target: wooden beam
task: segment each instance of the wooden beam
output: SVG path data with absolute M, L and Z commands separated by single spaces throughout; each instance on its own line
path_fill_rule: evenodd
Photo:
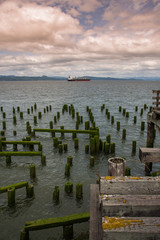
M 6 144 L 4 145 L 9 144 L 11 145 L 12 144 L 19 144 L 23 145 L 21 144 L 32 145 L 39 145 L 40 143 L 40 141 L 2 141 L 2 144 Z
M 28 182 L 19 182 L 21 183 L 17 183 L 15 184 L 9 185 L 2 187 L 0 187 L 0 193 L 8 192 L 7 191 L 8 189 L 12 187 L 14 187 L 16 189 L 24 187 L 27 187 L 28 186 Z
M 120 216 L 118 217 L 127 216 L 134 217 L 138 216 L 142 216 L 159 217 L 160 209 L 160 195 L 102 195 L 101 197 L 103 210 L 102 211 L 102 216 Z
M 160 162 L 160 148 L 140 148 L 139 151 L 139 156 L 140 160 L 142 163 L 153 162 Z
M 160 217 L 137 217 L 133 218 L 129 217 L 121 217 L 123 218 L 114 217 L 108 218 L 110 217 L 105 217 L 102 219 L 103 233 L 103 240 L 111 240 L 128 239 L 135 240 L 139 239 L 143 240 L 150 239 L 156 239 L 158 240 L 160 235 Z
M 107 176 L 105 177 L 101 177 L 100 182 L 100 194 L 117 194 L 134 195 L 138 195 L 142 194 L 143 195 L 156 194 L 160 194 L 160 178 L 158 177 L 136 177 L 132 176 L 118 177 L 113 177 Z
M 4 152 L 0 152 L 0 156 L 42 156 L 42 152 L 38 151 L 28 152 L 13 152 L 15 151 L 11 152 L 6 152 L 2 151 Z
M 79 130 L 65 129 L 36 129 L 36 128 L 32 130 L 35 132 L 49 132 L 53 133 L 51 132 L 64 133 L 71 133 L 86 134 L 90 134 L 99 135 L 99 131 L 97 130 Z
M 91 184 L 90 187 L 90 226 L 89 239 L 92 240 L 101 240 L 102 238 L 102 218 L 101 209 L 99 193 L 99 185 L 97 184 Z
M 43 219 L 38 219 L 34 221 L 26 222 L 24 228 L 26 231 L 30 231 L 39 230 L 43 229 L 56 227 L 69 225 L 77 223 L 85 222 L 89 220 L 90 216 L 90 214 L 91 213 L 87 212 L 85 213 L 70 215 L 62 217 L 53 218 Z

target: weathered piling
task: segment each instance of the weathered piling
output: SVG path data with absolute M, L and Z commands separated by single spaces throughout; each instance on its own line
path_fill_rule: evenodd
M 122 134 L 122 139 L 125 140 L 126 138 L 126 129 L 123 129 Z
M 49 126 L 50 124 L 50 129 L 53 129 L 53 121 L 50 121 Z
M 143 120 L 141 123 L 141 131 L 144 131 L 145 127 L 145 122 Z
M 89 130 L 90 126 L 89 121 L 85 121 L 85 130 Z
M 124 117 L 126 113 L 126 109 L 124 108 L 123 108 L 123 112 L 122 113 Z
M 76 183 L 76 197 L 77 199 L 81 199 L 83 196 L 83 187 L 82 183 L 78 183 L 77 185 Z
M 27 196 L 28 198 L 32 198 L 34 195 L 34 186 L 35 185 L 31 184 L 27 186 L 26 189 Z
M 6 130 L 6 121 L 3 121 L 2 124 L 3 130 Z
M 123 107 L 119 106 L 119 112 L 121 112 L 122 108 Z
M 114 116 L 111 116 L 111 124 L 114 124 Z
M 66 183 L 65 181 L 65 192 L 68 193 L 72 193 L 73 191 L 73 183 L 71 181 L 67 181 Z
M 135 110 L 137 113 L 138 109 L 138 106 L 135 106 Z
M 67 162 L 65 165 L 65 176 L 69 177 L 70 175 L 70 166 Z
M 13 130 L 13 136 L 16 136 L 17 135 L 17 131 L 15 130 Z
M 129 118 L 129 112 L 126 112 L 126 118 Z
M 63 151 L 63 144 L 58 144 L 59 153 L 62 153 Z
M 61 135 L 61 137 L 64 138 L 64 132 L 62 130 Z M 64 130 L 64 126 L 60 126 L 60 129 L 63 130 Z
M 94 166 L 94 159 L 95 161 L 94 157 L 95 156 L 90 156 L 90 166 Z
M 131 174 L 131 169 L 128 167 L 126 167 L 125 170 L 125 176 L 130 176 Z
M 60 202 L 59 201 L 59 186 L 55 186 L 53 193 L 53 201 L 56 203 Z
M 63 226 L 63 237 L 65 240 L 69 240 L 73 239 L 73 225 L 66 225 L 68 226 Z
M 140 116 L 144 115 L 143 114 L 143 108 L 141 108 Z
M 20 112 L 20 118 L 23 119 L 23 112 Z
M 79 140 L 80 139 L 76 138 L 74 140 L 74 148 L 77 149 L 79 148 Z
M 64 150 L 66 153 L 68 150 L 68 144 L 66 143 L 63 144 Z
M 110 149 L 111 149 L 111 153 L 115 153 L 115 143 L 113 142 L 111 142 Z
M 53 137 L 53 143 L 54 147 L 58 147 L 58 138 L 57 137 Z
M 58 117 L 54 116 L 54 121 L 55 125 L 57 122 L 57 118 Z
M 4 119 L 5 117 L 6 119 L 6 113 L 4 111 L 2 115 Z
M 106 137 L 106 140 L 110 145 L 111 141 L 111 135 L 109 133 Z
M 95 142 L 93 137 L 91 137 L 90 140 L 90 153 L 93 154 L 95 153 Z
M 40 112 L 38 112 L 38 119 L 41 119 L 42 117 L 42 113 Z
M 120 121 L 117 121 L 117 131 L 121 130 L 120 129 Z
M 46 164 L 46 157 L 47 156 L 43 155 L 41 157 L 41 163 L 44 167 Z
M 132 143 L 132 153 L 134 154 L 136 151 L 136 140 L 133 140 Z
M 15 187 L 10 187 L 8 190 L 8 206 L 11 207 L 15 206 Z
M 11 156 L 6 156 L 6 165 L 10 165 L 11 163 Z
M 134 124 L 136 124 L 137 120 L 137 116 L 134 116 Z
M 67 163 L 71 166 L 72 166 L 73 158 L 72 156 L 68 156 L 67 159 Z
M 34 116 L 34 124 L 37 125 L 37 116 Z
M 15 126 L 17 122 L 16 117 L 14 114 L 13 119 L 13 123 Z
M 30 164 L 30 177 L 31 179 L 35 179 L 36 177 L 36 169 L 34 164 Z
M 85 147 L 85 153 L 89 153 L 89 144 L 86 144 Z
M 110 143 L 106 142 L 104 144 L 104 152 L 107 154 L 109 154 L 110 150 Z
M 112 158 L 108 159 L 108 175 L 111 176 L 125 176 L 125 166 L 126 162 L 123 158 L 117 157 Z

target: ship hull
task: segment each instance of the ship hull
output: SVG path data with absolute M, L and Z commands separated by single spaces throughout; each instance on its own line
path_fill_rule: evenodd
M 90 79 L 71 79 L 69 80 L 68 78 L 68 81 L 84 81 L 82 82 L 90 81 Z

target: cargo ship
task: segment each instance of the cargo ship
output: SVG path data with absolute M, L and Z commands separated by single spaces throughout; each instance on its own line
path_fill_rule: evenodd
M 69 76 L 68 79 L 68 81 L 90 81 L 91 79 L 83 77 L 74 77 L 74 78 L 71 76 Z

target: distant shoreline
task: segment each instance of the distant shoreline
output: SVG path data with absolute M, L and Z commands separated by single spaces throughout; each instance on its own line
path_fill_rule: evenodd
M 0 75 L 0 81 L 67 81 L 67 78 L 63 77 L 59 77 L 55 76 L 51 77 L 45 76 L 39 76 L 35 77 L 25 76 L 8 76 Z M 132 80 L 137 81 L 160 81 L 160 78 L 152 78 L 148 77 L 136 78 L 119 78 L 103 77 L 97 77 L 87 76 L 83 76 L 89 78 L 94 81 L 95 80 L 115 80 L 115 81 L 119 80 L 132 81 Z

